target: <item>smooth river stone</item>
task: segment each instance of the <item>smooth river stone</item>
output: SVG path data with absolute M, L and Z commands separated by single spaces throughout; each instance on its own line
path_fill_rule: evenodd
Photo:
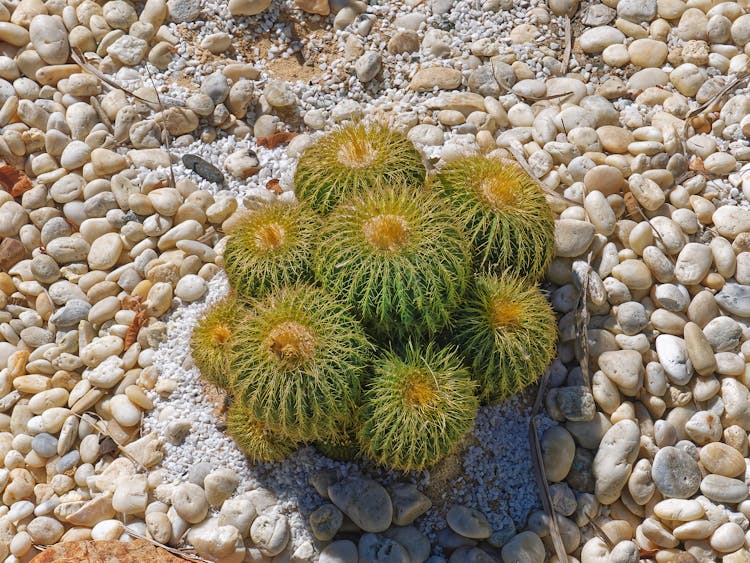
M 372 480 L 350 477 L 328 487 L 328 493 L 331 501 L 359 527 L 364 531 L 375 533 L 385 531 L 391 524 L 393 511 L 392 504 L 387 492 L 382 486 Z
M 741 233 L 750 231 L 750 208 L 726 205 L 718 208 L 713 214 L 713 221 L 717 231 L 721 235 L 732 240 Z
M 684 328 L 684 333 L 687 355 L 694 369 L 699 375 L 704 376 L 710 375 L 716 371 L 717 365 L 715 357 L 710 343 L 701 329 L 700 326 L 693 322 L 687 322 Z
M 675 277 L 679 283 L 687 286 L 699 284 L 709 272 L 712 264 L 713 258 L 710 247 L 701 243 L 688 243 L 683 247 L 678 256 L 674 271 Z
M 600 367 L 607 377 L 624 390 L 636 390 L 642 385 L 644 372 L 641 354 L 634 350 L 607 351 L 600 356 L 598 362 Z
M 708 472 L 728 477 L 736 477 L 745 471 L 746 467 L 744 457 L 734 448 L 721 442 L 713 442 L 702 447 L 700 451 L 700 461 Z
M 119 233 L 105 233 L 93 241 L 88 252 L 88 259 L 89 267 L 93 270 L 108 270 L 117 263 L 123 248 L 122 240 Z
M 652 478 L 657 487 L 665 498 L 687 498 L 695 494 L 701 483 L 701 473 L 698 463 L 685 451 L 672 446 L 668 446 L 659 450 L 655 455 L 652 467 Z
M 741 480 L 714 474 L 709 474 L 700 482 L 700 491 L 707 497 L 715 502 L 732 504 L 740 502 L 746 499 L 749 491 L 748 486 Z
M 595 493 L 598 500 L 604 504 L 612 504 L 617 500 L 630 475 L 634 461 L 636 461 L 640 445 L 640 431 L 638 426 L 634 421 L 627 419 L 615 424 L 606 432 L 601 442 L 593 463 L 593 473 L 595 480 Z
M 675 520 L 683 522 L 696 520 L 700 518 L 704 515 L 705 511 L 702 505 L 697 500 L 679 499 L 667 499 L 657 503 L 653 509 L 656 516 L 663 520 Z
M 715 297 L 716 301 L 721 308 L 737 316 L 745 318 L 750 317 L 750 286 L 742 285 L 734 283 L 727 283 Z
M 692 377 L 693 373 L 692 366 L 689 361 L 684 340 L 674 335 L 662 334 L 657 337 L 656 342 L 656 351 L 660 362 L 671 382 L 678 385 L 686 385 Z

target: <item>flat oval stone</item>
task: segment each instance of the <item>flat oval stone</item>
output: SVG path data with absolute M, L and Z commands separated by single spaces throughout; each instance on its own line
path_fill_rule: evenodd
M 746 499 L 748 495 L 748 487 L 743 481 L 715 474 L 709 474 L 700 482 L 700 491 L 707 497 L 715 502 L 732 504 L 740 502 Z
M 638 454 L 640 443 L 640 429 L 634 421 L 628 419 L 617 422 L 605 434 L 593 462 L 593 474 L 595 478 L 595 491 L 597 499 L 602 503 L 610 504 L 616 501 L 627 481 Z
M 750 317 L 750 286 L 733 283 L 726 283 L 722 289 L 715 297 L 716 301 L 721 308 L 737 316 L 745 318 Z
M 700 460 L 704 467 L 711 473 L 729 477 L 736 477 L 745 471 L 746 467 L 744 457 L 734 448 L 721 442 L 713 442 L 702 447 L 700 453 Z
M 366 532 L 383 532 L 391 525 L 393 510 L 391 500 L 387 492 L 381 485 L 374 481 L 355 477 L 349 477 L 328 487 L 328 493 L 331 501 L 359 527 Z
M 655 455 L 652 467 L 652 478 L 660 492 L 667 498 L 687 498 L 693 495 L 701 485 L 701 473 L 697 462 L 685 451 L 672 446 L 668 446 L 659 450 Z
M 692 366 L 688 362 L 688 357 L 684 339 L 673 335 L 661 334 L 656 339 L 656 350 L 659 360 L 670 380 L 677 385 L 686 385 L 692 377 L 693 373 Z
M 449 526 L 457 533 L 465 537 L 475 539 L 484 539 L 490 537 L 492 530 L 490 525 L 485 516 L 479 511 L 466 507 L 458 505 L 451 508 L 448 512 L 446 518 Z
M 683 522 L 696 520 L 704 516 L 705 511 L 702 505 L 696 500 L 680 499 L 667 499 L 657 503 L 654 507 L 654 514 L 663 520 L 675 520 Z
M 92 243 L 88 253 L 88 258 L 89 267 L 93 270 L 108 270 L 117 263 L 123 248 L 122 240 L 119 233 L 107 233 L 95 239 Z

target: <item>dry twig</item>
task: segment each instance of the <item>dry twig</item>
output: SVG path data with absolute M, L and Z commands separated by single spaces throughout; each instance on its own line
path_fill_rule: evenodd
M 124 446 L 117 441 L 107 430 L 101 423 L 103 422 L 98 416 L 91 413 L 85 413 L 82 415 L 72 413 L 81 420 L 89 424 L 97 430 L 101 434 L 111 439 L 121 453 L 138 467 L 138 470 L 147 471 L 147 468 L 139 461 L 127 452 Z
M 564 22 L 564 33 L 565 49 L 562 56 L 562 61 L 561 75 L 566 75 L 572 51 L 572 24 L 571 17 L 566 15 Z
M 537 485 L 541 492 L 541 499 L 544 510 L 549 519 L 550 532 L 555 552 L 559 561 L 567 561 L 567 555 L 560 531 L 555 511 L 553 507 L 551 495 L 543 463 L 543 455 L 536 422 L 536 417 L 542 409 L 544 393 L 546 389 L 549 373 L 545 372 L 540 381 L 536 399 L 530 414 L 529 427 L 529 437 L 534 475 Z
M 712 107 L 718 100 L 750 78 L 750 69 L 746 68 L 745 70 L 737 74 L 735 79 L 727 84 L 722 88 L 710 99 L 696 108 L 688 112 L 684 120 L 681 142 L 685 156 L 687 157 L 689 152 L 686 144 L 686 140 L 691 119 L 705 111 L 707 109 Z

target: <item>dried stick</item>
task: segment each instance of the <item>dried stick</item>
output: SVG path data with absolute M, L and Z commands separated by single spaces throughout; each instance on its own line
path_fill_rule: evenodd
M 567 561 L 567 555 L 560 531 L 555 511 L 554 512 L 549 486 L 544 468 L 541 445 L 538 435 L 538 428 L 536 422 L 536 417 L 541 410 L 544 394 L 550 373 L 545 372 L 540 381 L 536 399 L 530 414 L 529 427 L 529 438 L 534 476 L 539 489 L 543 508 L 550 521 L 550 533 L 555 551 L 559 561 Z
M 561 74 L 565 75 L 568 69 L 570 59 L 572 50 L 572 26 L 571 17 L 566 15 L 564 21 L 565 45 L 565 49 L 562 56 L 562 63 Z

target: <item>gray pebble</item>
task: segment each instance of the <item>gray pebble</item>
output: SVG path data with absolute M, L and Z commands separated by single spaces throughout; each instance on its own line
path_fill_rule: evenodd
M 702 475 L 698 464 L 692 456 L 683 450 L 669 446 L 659 450 L 655 455 L 652 467 L 652 478 L 660 492 L 667 498 L 688 498 L 696 492 L 700 485 Z
M 32 449 L 40 456 L 44 458 L 48 458 L 56 455 L 58 439 L 47 433 L 40 433 L 33 437 L 31 445 Z
M 64 473 L 68 471 L 77 465 L 80 461 L 80 454 L 78 450 L 72 450 L 60 458 L 57 463 L 55 468 L 58 473 Z

